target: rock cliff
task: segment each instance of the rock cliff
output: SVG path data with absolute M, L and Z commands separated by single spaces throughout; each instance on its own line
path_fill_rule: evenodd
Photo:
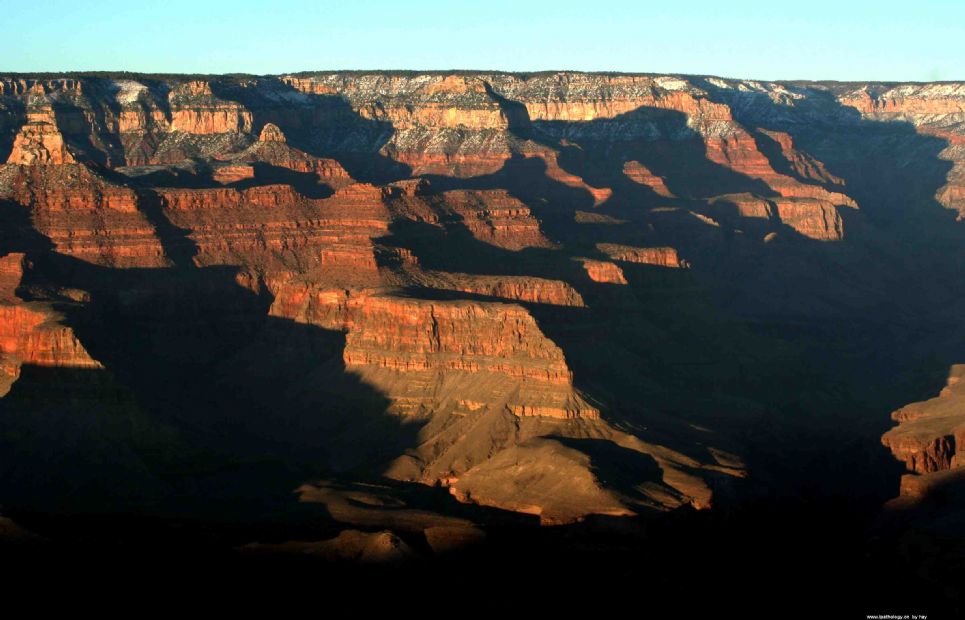
M 909 473 L 901 478 L 901 497 L 907 500 L 919 500 L 928 496 L 930 488 L 948 480 L 952 470 L 960 468 L 962 448 L 965 444 L 965 409 L 962 402 L 965 397 L 965 384 L 960 384 L 965 372 L 965 365 L 954 365 L 950 370 L 946 385 L 937 396 L 928 400 L 907 405 L 893 412 L 892 417 L 899 424 L 882 436 L 882 443 L 904 464 Z

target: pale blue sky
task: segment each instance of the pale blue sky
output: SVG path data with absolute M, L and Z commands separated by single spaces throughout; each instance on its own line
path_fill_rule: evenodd
M 240 0 L 141 2 L 135 0 L 1 0 L 0 71 L 124 70 L 142 72 L 214 73 L 237 72 L 261 74 L 330 69 L 498 69 L 512 71 L 560 69 L 702 74 L 764 79 L 901 80 L 965 80 L 965 0 L 875 1 L 822 0 L 753 2 L 689 0 L 580 2 L 531 0 L 440 1 L 286 0 L 255 2 Z

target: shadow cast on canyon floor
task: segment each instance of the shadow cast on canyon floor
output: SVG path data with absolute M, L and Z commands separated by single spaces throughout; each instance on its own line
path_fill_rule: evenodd
M 295 501 L 292 489 L 312 478 L 350 470 L 372 475 L 413 443 L 418 426 L 387 414 L 387 399 L 346 371 L 342 357 L 344 334 L 269 316 L 270 298 L 239 286 L 234 267 L 196 267 L 192 261 L 197 249 L 185 231 L 168 222 L 156 200 L 145 194 L 139 203 L 173 265 L 158 269 L 111 269 L 80 261 L 53 251 L 50 242 L 34 230 L 22 206 L 2 205 L 2 252 L 25 251 L 31 263 L 20 290 L 24 298 L 50 301 L 102 369 L 40 368 L 27 366 L 0 405 L 5 436 L 16 438 L 18 460 L 4 462 L 0 475 L 6 508 L 37 505 L 76 511 L 145 511 L 210 515 L 284 513 Z M 60 291 L 85 290 L 90 300 L 76 303 Z

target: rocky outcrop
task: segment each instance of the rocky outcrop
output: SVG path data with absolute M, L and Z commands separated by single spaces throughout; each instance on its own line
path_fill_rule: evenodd
M 272 123 L 266 123 L 259 134 L 259 142 L 285 143 L 286 139 L 280 128 L 276 125 Z
M 72 330 L 60 323 L 61 317 L 48 307 L 42 305 L 24 304 L 0 304 L 0 351 L 8 360 L 13 358 L 24 364 L 43 366 L 87 368 L 99 368 L 100 364 L 91 358 Z
M 924 115 L 934 115 L 965 114 L 965 87 L 961 84 L 948 83 L 944 84 L 913 84 L 893 86 L 875 85 L 864 86 L 841 94 L 837 97 L 843 104 L 854 108 L 866 115 L 889 114 L 908 119 L 916 120 Z
M 134 190 L 108 181 L 81 164 L 9 166 L 0 168 L 0 199 L 6 198 L 30 210 L 32 220 L 38 232 L 48 238 L 59 252 L 99 265 L 122 267 L 148 267 L 166 265 L 168 259 L 151 223 L 138 206 L 139 198 Z
M 232 156 L 229 161 L 235 166 L 242 165 L 251 166 L 254 174 L 253 168 L 259 164 L 267 164 L 301 173 L 314 175 L 318 180 L 333 188 L 339 188 L 354 182 L 347 172 L 336 160 L 316 157 L 294 148 L 287 144 L 282 130 L 272 123 L 268 123 L 262 129 L 258 141 L 239 154 Z
M 249 133 L 252 129 L 252 114 L 239 103 L 219 99 L 213 94 L 210 82 L 203 80 L 197 80 L 174 86 L 169 96 L 171 115 L 169 131 L 201 135 L 231 133 Z
M 303 197 L 289 185 L 261 185 L 247 189 L 225 188 L 197 190 L 185 189 L 161 189 L 157 191 L 163 209 L 174 225 L 191 232 L 191 239 L 198 251 L 195 261 L 200 265 L 243 264 L 263 270 L 322 269 L 328 281 L 340 277 L 363 283 L 367 275 L 374 278 L 377 269 L 371 238 L 384 235 L 388 231 L 389 215 L 382 201 L 382 190 L 373 186 L 358 184 L 344 187 L 327 199 L 311 199 Z
M 608 243 L 597 244 L 597 249 L 616 261 L 644 264 L 673 268 L 678 268 L 684 266 L 675 249 L 670 247 L 652 247 L 644 248 Z
M 230 184 L 253 179 L 255 178 L 255 170 L 252 165 L 244 164 L 230 164 L 228 165 L 222 165 L 215 167 L 212 173 L 212 179 L 218 183 L 223 184 Z
M 76 162 L 65 145 L 63 137 L 57 126 L 56 118 L 42 85 L 36 84 L 28 91 L 27 112 L 27 121 L 15 138 L 12 151 L 7 161 L 8 164 L 30 165 L 35 164 L 68 164 Z
M 965 410 L 962 405 L 965 400 L 965 383 L 961 382 L 965 374 L 965 365 L 956 365 L 951 368 L 946 386 L 937 397 L 924 401 L 907 405 L 893 412 L 892 418 L 900 424 L 884 435 L 882 441 L 898 459 L 904 462 L 908 470 L 917 474 L 929 474 L 956 468 L 962 465 L 961 456 L 965 442 Z
M 522 276 L 492 276 L 442 272 L 420 273 L 416 278 L 419 284 L 429 288 L 461 292 L 484 296 L 529 303 L 579 307 L 585 306 L 582 296 L 569 284 L 564 281 Z
M 463 128 L 472 130 L 493 129 L 507 129 L 511 123 L 512 113 L 507 113 L 487 88 L 487 83 L 481 78 L 454 74 L 428 80 L 407 80 L 403 78 L 372 77 L 380 83 L 375 87 L 385 96 L 379 105 L 374 105 L 359 97 L 355 100 L 359 102 L 361 115 L 370 118 L 389 121 L 396 129 L 403 132 L 418 127 Z M 350 99 L 366 85 L 363 81 L 343 81 L 335 91 L 345 93 Z M 418 99 L 420 105 L 412 106 L 409 102 L 410 97 Z
M 486 303 L 457 302 L 448 303 L 398 299 L 375 296 L 349 305 L 348 326 L 345 359 L 348 368 L 368 366 L 402 371 L 447 369 L 471 372 L 483 371 L 560 384 L 569 384 L 571 376 L 560 349 L 543 336 L 532 317 L 520 307 Z
M 530 247 L 552 247 L 553 245 L 543 234 L 538 221 L 527 206 L 504 190 L 457 190 L 443 193 L 442 199 L 443 209 L 456 215 L 477 240 L 508 250 L 519 250 Z
M 345 75 L 329 74 L 304 78 L 284 77 L 284 81 L 300 92 L 322 95 L 336 94 L 346 98 L 359 116 L 374 123 L 392 127 L 394 132 L 381 150 L 411 168 L 415 174 L 442 174 L 466 177 L 496 172 L 510 156 L 512 139 L 507 133 L 512 126 L 526 121 L 525 116 L 504 106 L 483 77 L 452 74 L 411 78 L 400 76 L 371 74 L 349 79 Z
M 714 209 L 714 213 L 721 217 L 735 216 L 742 219 L 749 218 L 755 220 L 770 220 L 777 221 L 778 217 L 774 204 L 765 198 L 749 193 L 742 193 L 717 196 L 711 199 L 709 203 Z
M 585 258 L 577 259 L 582 265 L 587 275 L 592 281 L 600 283 L 615 284 L 626 285 L 627 281 L 622 269 L 614 263 L 610 262 Z
M 773 202 L 777 216 L 781 222 L 792 228 L 803 236 L 813 239 L 825 241 L 836 241 L 844 238 L 844 229 L 841 216 L 833 204 L 825 200 L 809 198 L 775 198 Z
M 598 410 L 584 401 L 572 388 L 572 375 L 560 349 L 542 333 L 530 313 L 518 306 L 487 302 L 434 302 L 354 291 L 314 290 L 288 285 L 279 291 L 271 313 L 346 332 L 344 365 L 391 398 L 397 411 L 412 416 L 453 406 L 471 411 L 486 408 L 508 411 L 517 416 L 598 417 Z
M 90 356 L 71 328 L 63 324 L 63 316 L 50 305 L 42 302 L 25 302 L 17 294 L 27 262 L 24 253 L 12 253 L 0 258 L 0 397 L 6 394 L 14 382 L 19 378 L 21 366 L 25 364 L 47 367 L 98 369 L 103 366 Z
M 768 138 L 777 144 L 784 159 L 790 166 L 792 171 L 800 178 L 822 184 L 844 186 L 844 180 L 828 172 L 824 163 L 807 154 L 795 148 L 793 138 L 789 133 L 758 128 L 757 133 Z
M 707 155 L 708 159 L 749 177 L 761 180 L 779 195 L 785 198 L 819 200 L 834 205 L 858 208 L 857 202 L 843 193 L 828 191 L 820 185 L 802 182 L 795 178 L 775 171 L 769 159 L 765 157 L 750 134 L 742 129 L 735 129 L 732 134 L 722 137 L 707 138 Z M 784 151 L 784 157 L 791 156 L 790 164 L 801 165 L 801 157 L 794 151 Z M 827 182 L 824 178 L 819 181 Z
M 839 241 L 844 239 L 845 232 L 842 218 L 836 206 L 827 200 L 802 197 L 772 197 L 766 198 L 750 193 L 740 193 L 713 197 L 709 202 L 714 217 L 723 220 L 738 219 L 740 229 L 762 227 L 767 230 L 775 230 L 782 224 L 787 226 L 804 237 L 822 241 Z
M 702 91 L 683 79 L 670 77 L 596 75 L 560 72 L 553 74 L 543 74 L 534 79 L 520 80 L 511 75 L 495 75 L 490 78 L 494 90 L 507 99 L 521 103 L 532 121 L 581 122 L 614 118 L 644 108 L 654 108 L 679 112 L 688 116 L 693 127 L 700 131 L 714 131 L 722 124 L 733 119 L 728 107 L 701 97 Z
M 624 164 L 623 169 L 624 174 L 633 181 L 649 188 L 658 195 L 665 198 L 674 198 L 674 196 L 667 187 L 664 178 L 653 174 L 646 166 L 637 161 L 629 161 Z
M 551 179 L 567 186 L 585 191 L 593 198 L 593 207 L 598 207 L 607 201 L 613 193 L 611 188 L 600 188 L 591 186 L 582 178 L 563 169 L 559 164 L 557 154 L 551 150 L 544 150 L 528 156 L 537 157 L 543 160 L 546 165 L 546 176 Z
M 9 302 L 15 302 L 19 299 L 16 292 L 21 283 L 23 276 L 24 268 L 27 263 L 25 253 L 13 253 L 0 257 L 0 301 Z

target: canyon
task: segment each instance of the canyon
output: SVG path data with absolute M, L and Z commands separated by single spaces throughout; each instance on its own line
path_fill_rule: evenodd
M 909 507 L 957 488 L 965 426 L 962 415 L 961 269 L 965 261 L 965 85 L 771 82 L 710 77 L 548 72 L 453 72 L 315 72 L 275 76 L 166 76 L 104 73 L 0 76 L 0 243 L 0 427 L 2 508 L 7 512 L 133 513 L 167 517 L 262 519 L 298 513 L 338 524 L 325 540 L 235 540 L 244 554 L 297 553 L 336 558 L 403 558 L 485 540 L 493 523 L 556 526 L 733 510 L 755 497 L 794 497 L 817 485 L 837 499 L 864 487 L 860 501 Z M 933 393 L 943 372 L 948 383 L 938 398 L 895 409 Z

